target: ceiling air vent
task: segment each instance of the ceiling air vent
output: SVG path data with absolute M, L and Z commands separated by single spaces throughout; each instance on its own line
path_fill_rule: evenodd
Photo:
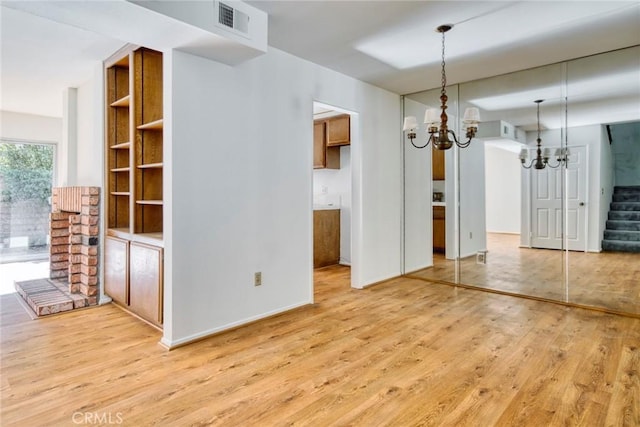
M 236 31 L 245 35 L 248 35 L 249 25 L 249 16 L 246 14 L 224 3 L 219 2 L 218 15 L 218 23 L 228 28 Z

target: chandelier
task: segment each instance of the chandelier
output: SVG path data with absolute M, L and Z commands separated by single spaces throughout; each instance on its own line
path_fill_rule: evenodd
M 537 105 L 537 153 L 536 157 L 531 159 L 531 162 L 527 165 L 525 164 L 528 157 L 528 149 L 524 148 L 521 151 L 519 156 L 522 166 L 526 169 L 533 167 L 536 169 L 544 169 L 547 165 L 551 168 L 557 168 L 568 159 L 569 152 L 568 148 L 561 149 L 561 148 L 556 149 L 555 154 L 558 163 L 555 165 L 549 163 L 550 153 L 550 148 L 541 149 L 540 126 L 540 104 L 545 100 L 536 100 L 534 101 Z
M 448 117 L 446 113 L 447 106 L 445 60 L 445 33 L 453 27 L 453 24 L 447 24 L 437 27 L 436 31 L 442 34 L 442 55 L 441 94 L 440 99 L 441 101 L 440 112 L 438 108 L 430 108 L 426 110 L 424 122 L 427 126 L 427 130 L 430 136 L 425 145 L 416 145 L 414 141 L 418 124 L 415 116 L 409 116 L 404 119 L 403 131 L 407 131 L 407 135 L 413 146 L 420 149 L 428 146 L 431 141 L 435 149 L 446 150 L 452 147 L 454 142 L 459 148 L 465 148 L 469 146 L 477 131 L 480 120 L 478 109 L 474 107 L 466 108 L 464 115 L 463 122 L 466 126 L 466 136 L 467 140 L 464 142 L 459 142 L 454 131 L 448 128 Z

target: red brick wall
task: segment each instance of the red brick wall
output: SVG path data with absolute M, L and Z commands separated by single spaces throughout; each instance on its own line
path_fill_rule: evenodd
M 50 212 L 50 278 L 55 279 L 61 279 L 68 276 L 69 252 L 69 219 L 71 212 Z

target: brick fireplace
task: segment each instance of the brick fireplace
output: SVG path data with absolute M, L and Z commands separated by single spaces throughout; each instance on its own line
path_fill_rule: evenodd
M 98 252 L 100 213 L 100 187 L 58 187 L 52 189 L 52 211 L 50 215 L 50 278 L 58 282 L 67 280 L 69 293 L 82 295 L 88 306 L 97 304 L 99 282 L 98 278 L 99 262 Z

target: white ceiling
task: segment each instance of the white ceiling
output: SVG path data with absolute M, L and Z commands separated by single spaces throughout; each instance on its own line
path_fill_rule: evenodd
M 434 30 L 441 24 L 455 24 L 454 28 L 446 34 L 446 57 L 448 83 L 456 83 L 603 52 L 640 43 L 640 2 L 634 1 L 410 1 L 248 1 L 248 3 L 269 13 L 269 45 L 400 94 L 405 94 L 440 86 L 441 35 Z
M 103 60 L 122 46 L 125 42 L 105 37 L 89 31 L 57 23 L 53 21 L 3 6 L 0 10 L 1 60 L 1 82 L 0 109 L 11 111 L 57 117 L 62 115 L 62 95 L 65 88 L 79 86 L 91 78 L 96 68 Z
M 446 35 L 447 73 L 449 83 L 461 82 L 640 44 L 640 1 L 590 1 L 496 1 L 248 1 L 251 5 L 269 13 L 269 45 L 335 70 L 400 94 L 410 93 L 438 86 L 440 81 L 441 36 L 433 30 L 439 25 L 452 22 L 456 26 Z M 2 91 L 0 109 L 60 117 L 63 88 L 78 86 L 90 78 L 101 61 L 126 42 L 55 22 L 15 9 L 15 2 L 2 1 L 1 16 Z

